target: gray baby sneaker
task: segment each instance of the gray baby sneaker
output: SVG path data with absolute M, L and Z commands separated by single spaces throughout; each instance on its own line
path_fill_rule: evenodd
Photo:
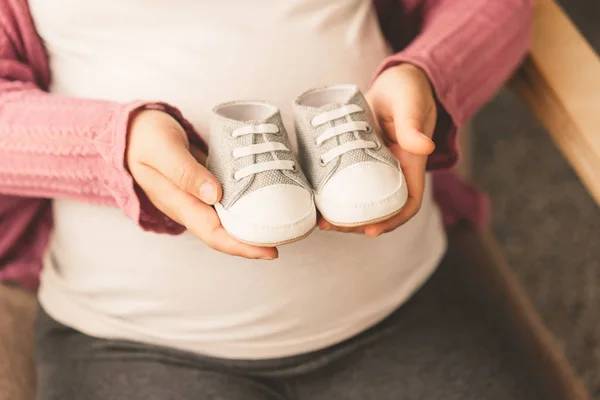
M 282 122 L 279 110 L 274 106 L 260 101 L 224 103 L 214 108 L 210 131 L 208 168 L 221 183 L 223 190 L 222 199 L 215 207 L 222 224 L 228 233 L 242 242 L 260 246 L 275 246 L 295 241 L 306 237 L 316 226 L 316 210 L 312 191 L 291 149 L 290 142 Z
M 301 165 L 315 193 L 315 203 L 322 216 L 334 225 L 343 226 L 358 226 L 385 220 L 400 212 L 407 199 L 407 191 L 402 172 L 396 159 L 387 147 L 382 144 L 370 107 L 356 85 L 336 85 L 310 90 L 301 95 L 294 104 L 294 113 Z

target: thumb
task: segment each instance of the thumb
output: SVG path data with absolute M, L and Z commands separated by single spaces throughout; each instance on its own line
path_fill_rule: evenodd
M 395 115 L 394 122 L 394 127 L 396 140 L 402 149 L 410 153 L 417 155 L 429 155 L 435 150 L 435 144 L 428 136 L 423 133 L 423 129 L 421 121 L 415 118 L 403 118 Z
M 207 204 L 212 205 L 220 201 L 222 194 L 222 188 L 216 177 L 203 166 L 199 162 L 196 158 L 184 144 L 177 141 L 168 141 L 162 149 L 154 152 L 155 154 L 147 164 L 155 169 L 163 175 L 180 189 L 198 198 Z

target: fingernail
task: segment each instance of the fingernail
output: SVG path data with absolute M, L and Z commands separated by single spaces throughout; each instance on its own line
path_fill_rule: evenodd
M 213 204 L 216 202 L 217 192 L 215 185 L 210 182 L 206 182 L 201 185 L 199 192 L 199 196 L 201 200 L 208 204 Z
M 261 260 L 267 260 L 269 261 L 277 259 L 274 257 L 269 257 L 265 256 L 266 257 L 260 257 Z

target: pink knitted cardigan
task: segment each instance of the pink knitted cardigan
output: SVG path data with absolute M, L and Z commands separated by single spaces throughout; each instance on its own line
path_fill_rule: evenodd
M 155 209 L 135 184 L 124 163 L 128 122 L 133 112 L 142 107 L 155 107 L 170 113 L 180 121 L 194 142 L 201 144 L 195 130 L 172 105 L 143 102 L 123 103 L 57 96 L 47 93 L 51 75 L 43 43 L 34 27 L 26 0 L 0 0 L 0 280 L 17 282 L 28 287 L 35 287 L 38 283 L 42 255 L 52 227 L 50 199 L 64 197 L 121 208 L 126 216 L 138 222 L 142 229 L 168 234 L 179 234 L 185 229 Z M 399 52 L 385 60 L 377 73 L 405 61 L 418 65 L 429 75 L 440 105 L 441 114 L 434 138 L 437 147 L 428 164 L 429 170 L 434 170 L 434 192 L 448 225 L 462 218 L 479 225 L 485 221 L 485 198 L 469 186 L 461 182 L 448 169 L 459 159 L 456 132 L 500 87 L 520 62 L 527 48 L 532 14 L 531 0 L 374 0 L 384 35 Z

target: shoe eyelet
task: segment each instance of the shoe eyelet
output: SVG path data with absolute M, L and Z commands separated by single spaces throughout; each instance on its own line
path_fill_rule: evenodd
M 322 167 L 326 166 L 327 165 L 322 158 L 319 158 L 319 162 Z
M 298 167 L 296 163 L 294 163 L 292 167 L 292 170 L 291 171 L 295 173 L 299 172 L 298 171 Z
M 373 129 L 372 125 L 369 124 L 369 126 L 368 124 L 365 132 L 371 134 L 369 133 L 373 133 Z

